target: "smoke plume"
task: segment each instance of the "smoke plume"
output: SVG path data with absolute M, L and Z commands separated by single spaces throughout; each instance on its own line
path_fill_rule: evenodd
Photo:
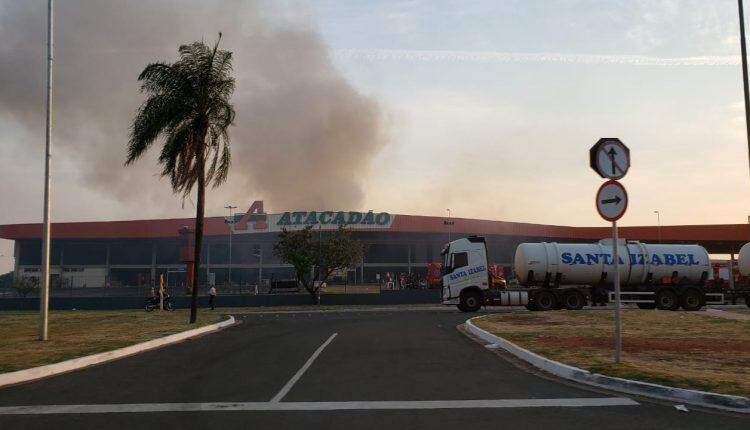
M 359 209 L 363 199 L 363 180 L 372 158 L 384 144 L 380 109 L 375 101 L 355 90 L 333 66 L 328 48 L 304 13 L 297 17 L 274 2 L 204 1 L 165 1 L 68 0 L 55 3 L 55 161 L 71 168 L 56 173 L 76 175 L 83 192 L 92 191 L 119 202 L 124 210 L 117 218 L 138 216 L 141 207 L 179 198 L 171 195 L 167 180 L 158 180 L 159 169 L 155 161 L 159 143 L 134 166 L 123 167 L 129 125 L 144 96 L 138 92 L 137 76 L 146 64 L 157 60 L 174 62 L 178 45 L 201 39 L 212 45 L 219 31 L 223 31 L 222 48 L 234 51 L 236 89 L 233 99 L 238 116 L 231 130 L 233 163 L 227 184 L 209 193 L 208 208 L 215 211 L 228 201 L 244 205 L 250 201 L 265 198 L 267 209 L 318 208 Z M 38 151 L 43 138 L 46 37 L 46 1 L 0 1 L 0 119 L 29 135 L 30 142 L 0 142 L 4 145 L 16 145 L 18 151 Z

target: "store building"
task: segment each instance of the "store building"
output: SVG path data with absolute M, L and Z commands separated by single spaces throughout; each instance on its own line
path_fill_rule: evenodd
M 255 284 L 260 279 L 287 279 L 292 277 L 292 270 L 273 255 L 273 245 L 281 229 L 299 229 L 311 224 L 315 232 L 321 235 L 331 234 L 343 223 L 364 245 L 364 260 L 345 275 L 349 283 L 370 283 L 376 281 L 377 274 L 417 273 L 425 276 L 429 263 L 439 262 L 441 249 L 449 239 L 470 235 L 486 236 L 491 263 L 511 264 L 518 243 L 533 241 L 591 242 L 610 235 L 609 227 L 574 227 L 499 221 L 394 214 L 376 211 L 294 211 L 267 215 L 263 210 L 263 202 L 254 202 L 248 210 L 231 218 L 206 217 L 201 279 L 222 284 L 231 276 L 233 284 Z M 53 285 L 73 288 L 147 285 L 164 275 L 170 285 L 185 283 L 184 240 L 179 230 L 194 228 L 194 219 L 177 219 L 58 223 L 52 225 L 51 272 Z M 648 242 L 681 243 L 697 243 L 718 254 L 735 254 L 750 237 L 750 224 L 727 224 L 720 225 L 621 227 L 620 237 Z M 14 240 L 15 275 L 28 277 L 39 276 L 41 257 L 41 224 L 13 224 L 0 226 L 0 238 Z

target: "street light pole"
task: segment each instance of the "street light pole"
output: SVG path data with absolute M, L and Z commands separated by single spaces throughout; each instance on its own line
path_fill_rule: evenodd
M 50 227 L 51 203 L 52 192 L 51 187 L 52 137 L 52 130 L 53 120 L 52 116 L 53 86 L 54 41 L 53 24 L 53 0 L 48 0 L 47 45 L 46 101 L 46 124 L 45 157 L 44 201 L 43 214 L 42 239 L 42 282 L 40 296 L 39 340 L 44 341 L 48 340 L 48 317 L 50 265 L 49 259 L 51 231 Z
M 228 276 L 229 286 L 231 290 L 232 284 L 231 274 L 232 266 L 232 239 L 234 227 L 234 219 L 233 210 L 237 208 L 236 206 L 228 205 L 224 208 L 229 210 L 229 220 L 228 224 L 229 228 L 229 255 Z
M 661 243 L 662 239 L 661 238 L 661 230 L 660 215 L 660 211 L 656 210 L 654 212 L 657 216 L 657 225 L 658 239 L 658 243 L 662 244 Z
M 262 281 L 262 270 L 263 266 L 262 253 L 262 248 L 259 247 L 258 250 L 259 265 L 258 280 L 258 285 L 260 285 Z
M 740 29 L 741 55 L 742 63 L 743 83 L 746 126 L 748 149 L 749 164 L 750 162 L 750 98 L 748 86 L 748 72 L 747 59 L 746 44 L 744 20 L 743 0 L 738 0 L 738 6 Z
M 451 212 L 449 208 L 447 209 L 446 209 L 448 217 L 448 241 L 450 244 L 451 240 Z

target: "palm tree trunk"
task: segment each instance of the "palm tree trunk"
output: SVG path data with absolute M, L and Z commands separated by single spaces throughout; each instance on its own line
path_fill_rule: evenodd
M 204 146 L 201 140 L 197 150 L 197 160 L 200 170 L 198 180 L 197 204 L 195 228 L 195 238 L 193 280 L 190 321 L 191 324 L 195 323 L 197 318 L 198 284 L 202 245 L 203 240 L 204 218 L 205 190 L 205 179 Z

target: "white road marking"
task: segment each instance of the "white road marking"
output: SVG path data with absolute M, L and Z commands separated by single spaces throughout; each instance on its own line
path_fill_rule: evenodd
M 601 398 L 516 399 L 486 400 L 385 401 L 318 402 L 236 402 L 119 404 L 63 405 L 37 405 L 0 407 L 0 415 L 87 414 L 124 413 L 183 412 L 219 411 L 325 411 L 348 410 L 393 410 L 426 409 L 526 408 L 547 407 L 596 407 L 619 406 L 636 406 L 640 404 L 629 398 L 607 397 Z
M 333 333 L 311 356 L 307 361 L 270 401 L 272 403 L 278 403 L 290 390 L 312 364 L 314 361 L 321 353 L 326 346 L 332 342 L 337 335 L 337 333 Z

